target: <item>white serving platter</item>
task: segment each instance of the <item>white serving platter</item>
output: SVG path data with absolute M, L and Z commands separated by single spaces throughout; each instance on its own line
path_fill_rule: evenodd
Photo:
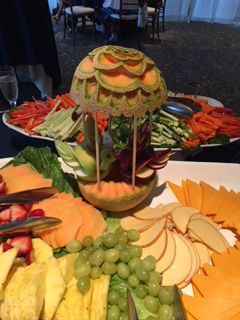
M 233 190 L 240 193 L 240 164 L 208 162 L 197 162 L 175 161 L 169 161 L 166 167 L 158 171 L 158 180 L 156 188 L 152 192 L 148 200 L 148 204 L 153 207 L 155 207 L 160 203 L 166 204 L 172 202 L 177 202 L 176 198 L 167 184 L 167 180 L 173 182 L 179 185 L 181 185 L 182 180 L 187 178 L 196 182 L 203 181 L 217 188 L 222 185 L 228 190 Z M 220 230 L 231 246 L 235 244 L 236 239 L 233 233 L 229 230 Z M 63 171 L 70 173 L 74 171 L 60 160 Z M 185 294 L 193 295 L 191 284 L 182 290 Z M 6 164 L 12 158 L 4 158 L 0 160 L 0 168 Z

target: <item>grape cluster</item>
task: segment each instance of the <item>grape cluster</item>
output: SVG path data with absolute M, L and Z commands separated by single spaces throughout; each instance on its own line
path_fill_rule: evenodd
M 139 232 L 135 230 L 130 230 L 126 232 L 120 227 L 113 233 L 107 233 L 93 240 L 92 236 L 86 236 L 81 242 L 77 240 L 73 240 L 67 244 L 66 248 L 68 252 L 72 253 L 79 252 L 78 256 L 74 263 L 75 276 L 78 281 L 78 290 L 82 293 L 86 293 L 90 287 L 90 279 L 97 279 L 103 274 L 112 276 L 116 274 L 132 288 L 139 299 L 142 299 L 147 310 L 155 315 L 148 317 L 148 320 L 174 320 L 172 305 L 174 297 L 172 288 L 161 287 L 161 277 L 159 273 L 155 271 L 156 261 L 153 256 L 148 256 L 142 260 L 140 258 L 142 254 L 142 247 L 132 244 L 140 238 Z M 120 296 L 117 291 L 113 290 L 109 292 L 108 300 L 109 304 L 107 319 L 115 320 L 120 319 L 127 319 L 127 299 Z

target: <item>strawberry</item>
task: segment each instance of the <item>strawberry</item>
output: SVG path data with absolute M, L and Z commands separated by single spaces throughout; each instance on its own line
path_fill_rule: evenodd
M 27 213 L 27 217 L 41 217 L 45 215 L 43 210 L 41 209 L 34 209 Z
M 32 247 L 32 241 L 30 237 L 26 236 L 21 236 L 19 237 L 15 237 L 10 240 L 9 243 L 11 246 L 19 248 L 18 256 L 25 254 L 31 251 Z
M 33 250 L 32 250 L 28 252 L 24 255 L 25 262 L 28 264 L 26 265 L 28 265 L 32 263 L 33 261 Z
M 0 183 L 0 194 L 6 194 L 6 183 L 2 181 Z
M 25 209 L 27 212 L 31 210 L 32 206 L 32 203 L 27 203 L 22 205 Z
M 11 212 L 11 221 L 21 220 L 25 218 L 26 216 L 26 210 L 22 205 L 18 204 L 12 204 L 10 208 Z
M 9 208 L 2 210 L 0 213 L 0 222 L 7 223 L 11 221 L 11 212 L 10 208 Z
M 2 243 L 3 252 L 4 252 L 14 247 L 8 243 L 4 242 L 5 243 Z

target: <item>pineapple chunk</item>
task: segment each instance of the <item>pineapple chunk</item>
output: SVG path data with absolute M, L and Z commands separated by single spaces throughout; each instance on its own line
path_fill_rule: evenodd
M 66 286 L 65 287 L 65 282 L 60 270 L 57 260 L 55 258 L 51 258 L 53 259 L 50 259 L 47 266 L 47 270 L 45 284 L 45 298 L 44 307 L 42 313 L 42 319 L 45 320 L 51 320 L 53 317 L 55 313 L 64 294 Z
M 32 238 L 33 256 L 33 261 L 37 263 L 42 263 L 47 264 L 52 257 L 53 257 L 53 251 L 51 247 L 45 242 L 39 238 L 34 238 L 33 240 Z

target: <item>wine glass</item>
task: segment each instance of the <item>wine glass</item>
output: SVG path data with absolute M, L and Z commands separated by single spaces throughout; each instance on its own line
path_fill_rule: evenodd
M 17 79 L 14 68 L 11 66 L 0 66 L 0 87 L 3 94 L 5 98 L 9 103 L 11 107 L 15 107 L 17 102 L 18 94 L 18 86 Z

